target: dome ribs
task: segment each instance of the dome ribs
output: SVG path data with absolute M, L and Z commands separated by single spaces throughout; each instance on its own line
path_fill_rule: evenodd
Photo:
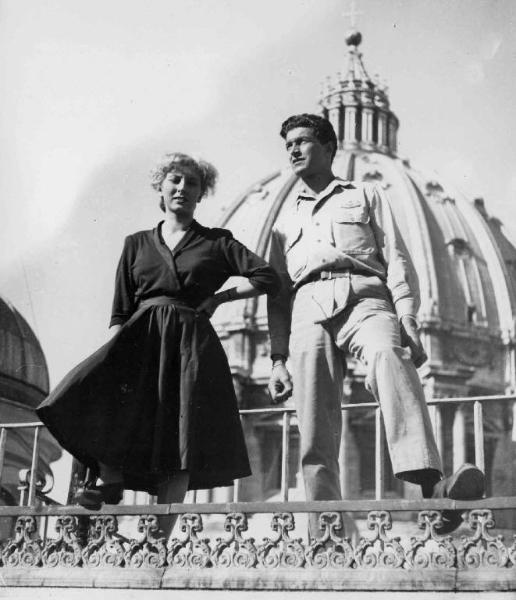
M 0 297 L 0 378 L 4 378 L 10 387 L 15 382 L 17 387 L 26 387 L 29 395 L 33 397 L 34 391 L 45 396 L 49 390 L 49 381 L 47 365 L 40 343 L 29 325 L 15 307 L 7 300 Z
M 421 303 L 420 316 L 422 320 L 432 320 L 441 319 L 440 292 L 436 270 L 433 239 L 430 230 L 424 198 L 421 194 L 413 173 L 406 163 L 398 159 L 394 161 L 385 156 L 383 162 L 387 163 L 392 174 L 389 179 L 390 185 L 388 194 L 402 234 L 408 247 L 419 277 L 421 296 Z M 380 170 L 385 172 L 386 168 L 383 164 Z
M 246 190 L 230 207 L 222 216 L 217 226 L 222 228 L 226 227 L 229 221 L 233 216 L 245 202 L 250 194 L 254 192 L 258 188 L 265 186 L 280 175 L 282 171 L 277 171 L 270 175 L 267 176 L 255 183 Z
M 516 300 L 511 293 L 510 276 L 503 259 L 501 252 L 494 235 L 485 219 L 472 202 L 463 197 L 459 192 L 453 192 L 459 210 L 470 233 L 470 243 L 477 258 L 477 265 L 480 273 L 485 272 L 491 288 L 486 295 L 492 302 L 497 315 L 496 324 L 489 317 L 489 309 L 487 306 L 489 328 L 493 330 L 499 328 L 504 342 L 514 341 L 514 323 Z M 454 189 L 450 185 L 448 189 Z
M 427 182 L 423 176 L 419 177 L 413 172 L 409 176 L 424 214 L 425 227 L 428 233 L 431 257 L 425 256 L 429 270 L 436 286 L 432 296 L 431 302 L 439 312 L 440 318 L 444 326 L 464 327 L 466 321 L 467 307 L 468 303 L 460 272 L 456 263 L 456 259 L 448 252 L 447 245 L 454 231 L 450 228 L 450 222 L 440 210 L 441 206 L 433 201 L 433 195 L 438 192 L 433 181 Z

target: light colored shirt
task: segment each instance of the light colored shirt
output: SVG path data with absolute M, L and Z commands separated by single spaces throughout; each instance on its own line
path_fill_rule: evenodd
M 320 308 L 321 321 L 336 315 L 347 306 L 350 286 L 360 296 L 387 294 L 392 300 L 399 318 L 405 315 L 415 316 L 419 307 L 419 287 L 416 273 L 392 214 L 391 208 L 383 190 L 373 184 L 350 182 L 335 177 L 324 190 L 315 196 L 304 188 L 275 224 L 272 233 L 269 261 L 279 274 L 282 281 L 282 291 L 274 298 L 268 298 L 268 314 L 271 339 L 271 353 L 288 355 L 292 299 L 295 289 L 322 271 L 336 271 L 351 270 L 349 278 L 319 281 L 315 284 L 314 300 Z

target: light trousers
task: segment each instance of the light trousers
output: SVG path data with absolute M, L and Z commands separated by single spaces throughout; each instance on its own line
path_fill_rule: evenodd
M 298 290 L 293 304 L 290 349 L 295 402 L 300 434 L 301 462 L 307 500 L 341 500 L 338 458 L 342 432 L 341 404 L 343 399 L 343 379 L 345 372 L 345 356 L 348 352 L 361 361 L 367 369 L 366 384 L 380 405 L 384 421 L 386 438 L 394 473 L 403 479 L 403 472 L 421 469 L 433 469 L 442 472 L 441 460 L 436 444 L 421 382 L 407 350 L 401 347 L 398 319 L 386 292 L 380 290 L 376 297 L 361 297 L 350 291 L 347 308 L 323 324 L 313 322 L 320 316 L 313 300 L 314 287 L 321 283 L 315 282 L 303 286 Z M 312 517 L 309 527 L 313 533 L 315 521 Z

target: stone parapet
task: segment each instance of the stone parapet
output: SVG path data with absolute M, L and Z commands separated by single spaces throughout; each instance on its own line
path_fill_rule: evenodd
M 6 587 L 73 587 L 151 589 L 301 590 L 507 591 L 516 590 L 516 536 L 505 543 L 503 535 L 496 533 L 492 509 L 516 510 L 516 497 L 487 499 L 470 503 L 446 500 L 406 501 L 370 501 L 200 504 L 106 507 L 94 513 L 75 506 L 38 509 L 18 507 L 0 507 L 1 516 L 17 516 L 13 537 L 2 542 L 0 549 L 0 575 Z M 464 509 L 460 536 L 440 535 L 441 509 Z M 319 512 L 322 536 L 312 540 L 296 528 L 297 512 Z M 180 514 L 180 534 L 167 541 L 160 535 L 157 515 L 143 514 L 150 509 L 158 515 Z M 342 531 L 342 511 L 357 518 L 364 516 L 368 534 L 352 539 Z M 259 540 L 250 534 L 250 521 L 257 513 L 270 515 L 270 529 Z M 119 519 L 129 515 L 137 516 L 135 537 L 128 537 L 119 532 Z M 398 522 L 400 510 L 417 517 L 410 522 L 414 532 L 409 531 L 406 518 Z M 48 533 L 43 521 L 54 516 L 55 533 Z M 402 521 L 402 535 L 391 534 Z M 214 515 L 219 515 L 218 530 L 213 525 Z

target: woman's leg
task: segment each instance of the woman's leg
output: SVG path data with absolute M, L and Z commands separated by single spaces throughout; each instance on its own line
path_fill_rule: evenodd
M 189 481 L 189 475 L 188 471 L 178 471 L 169 479 L 158 486 L 158 490 L 157 499 L 159 504 L 182 503 L 188 489 Z M 160 527 L 167 541 L 177 520 L 177 515 L 165 516 L 167 517 L 160 516 L 159 521 Z

